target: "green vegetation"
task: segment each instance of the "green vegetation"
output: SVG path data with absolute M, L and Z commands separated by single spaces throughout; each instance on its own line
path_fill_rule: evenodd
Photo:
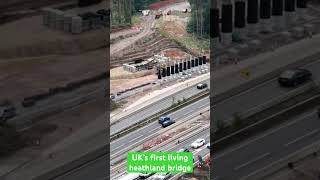
M 142 22 L 142 20 L 139 16 L 135 15 L 133 16 L 132 17 L 131 23 L 134 25 L 143 23 Z
M 234 129 L 238 129 L 243 127 L 244 124 L 243 121 L 238 113 L 234 113 L 233 116 L 234 120 L 233 118 L 232 127 L 233 125 Z
M 122 106 L 118 103 L 117 103 L 110 99 L 111 111 L 118 109 L 120 107 Z
M 126 25 L 131 24 L 131 20 L 132 14 L 134 11 L 132 0 L 112 0 L 111 5 L 111 22 L 112 26 L 119 25 Z
M 201 38 L 205 38 L 209 39 L 210 27 L 210 1 L 208 0 L 189 0 L 190 5 L 191 5 L 192 12 L 192 16 L 187 26 L 187 31 L 190 33 L 194 33 Z
M 218 119 L 214 121 L 215 123 L 216 128 L 217 132 L 219 132 L 226 128 L 227 126 L 227 124 L 223 121 L 219 119 Z
M 136 24 L 135 20 L 137 20 L 133 15 L 138 13 L 139 9 L 140 10 L 148 9 L 149 5 L 156 2 L 161 1 L 159 0 L 112 0 L 111 3 L 111 22 L 112 26 Z
M 191 34 L 179 37 L 171 35 L 169 33 L 162 31 L 158 29 L 160 34 L 163 36 L 173 40 L 174 41 L 180 46 L 184 47 L 187 49 L 192 49 L 205 50 L 209 50 L 210 48 L 210 40 L 208 39 L 199 39 L 198 37 Z

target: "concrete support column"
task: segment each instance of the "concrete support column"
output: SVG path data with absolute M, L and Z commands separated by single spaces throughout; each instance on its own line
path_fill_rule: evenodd
M 296 9 L 297 13 L 297 19 L 304 19 L 304 15 L 306 14 L 307 10 L 307 0 L 296 0 L 296 4 L 297 10 Z
M 223 4 L 222 5 L 222 16 L 221 33 L 221 38 L 222 44 L 223 44 L 227 45 L 232 43 L 232 34 L 233 26 L 232 22 L 233 12 L 233 8 L 231 3 L 225 3 Z
M 258 31 L 258 24 L 257 26 L 258 20 L 258 0 L 248 0 L 247 17 L 247 23 L 248 35 L 255 35 Z
M 245 29 L 246 23 L 246 5 L 245 1 L 239 0 L 240 1 L 236 1 L 235 4 L 234 25 L 235 29 L 234 32 L 241 38 L 243 38 L 244 37 L 246 33 Z
M 220 33 L 219 18 L 220 13 L 218 8 L 212 8 L 214 9 L 210 9 L 210 24 L 211 26 L 210 31 L 211 41 L 210 43 L 212 48 L 217 47 L 220 43 Z
M 291 24 L 296 21 L 296 17 L 295 8 L 296 5 L 295 0 L 285 0 L 285 5 L 284 3 L 285 8 L 285 12 L 284 14 L 285 18 L 285 22 L 286 24 L 285 23 L 286 28 L 290 26 L 290 24 Z
M 260 0 L 260 32 L 268 32 L 272 31 L 271 20 L 271 0 Z
M 284 6 L 283 0 L 272 0 L 272 13 L 273 29 L 275 31 L 282 31 L 284 28 L 285 20 L 284 22 L 283 11 L 283 4 Z

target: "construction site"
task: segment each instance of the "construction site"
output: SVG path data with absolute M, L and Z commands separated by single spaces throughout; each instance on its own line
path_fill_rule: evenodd
M 177 74 L 182 77 L 175 80 L 183 80 L 191 77 L 191 67 L 198 66 L 198 58 L 201 65 L 206 64 L 203 68 L 200 73 L 210 72 L 206 63 L 209 62 L 209 45 L 205 48 L 192 44 L 193 45 L 185 44 L 186 39 L 176 39 L 172 37 L 185 37 L 192 38 L 193 36 L 187 32 L 188 21 L 192 17 L 190 4 L 186 1 L 176 0 L 155 2 L 149 5 L 148 10 L 140 11 L 137 16 L 141 19 L 139 24 L 134 24 L 131 28 L 118 31 L 113 30 L 111 34 L 111 55 L 111 69 L 110 73 L 111 83 L 111 87 L 110 91 L 112 99 L 120 99 L 115 97 L 126 92 L 146 85 L 147 87 L 137 93 L 132 93 L 131 98 L 138 97 L 143 91 L 143 94 L 159 88 L 165 84 L 169 85 L 173 82 L 171 77 L 161 78 L 163 77 Z M 192 43 L 198 43 L 195 37 Z M 201 61 L 205 55 L 205 61 Z M 177 64 L 177 71 L 174 70 Z M 194 61 L 191 64 L 191 58 Z M 189 73 L 183 71 L 188 70 Z M 125 99 L 130 100 L 130 98 Z

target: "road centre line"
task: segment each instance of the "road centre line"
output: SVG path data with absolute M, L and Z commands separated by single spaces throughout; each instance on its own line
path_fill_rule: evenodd
M 240 169 L 253 163 L 258 161 L 259 160 L 260 160 L 270 155 L 270 153 L 268 152 L 266 153 L 261 155 L 249 161 L 247 161 L 247 162 L 240 165 L 234 168 L 235 172 L 236 171 Z
M 144 136 L 145 135 L 141 135 L 129 141 L 130 142 L 132 142 Z
M 298 118 L 295 120 L 285 124 L 264 134 L 253 139 L 248 141 L 247 142 L 242 144 L 237 147 L 219 155 L 214 157 L 213 159 L 218 159 L 228 154 L 233 152 L 246 146 L 267 136 L 268 136 L 284 128 L 286 128 L 299 122 L 305 119 L 306 117 L 314 115 L 313 114 L 313 112 L 312 112 Z
M 286 147 L 299 141 L 305 138 L 313 135 L 319 132 L 320 130 L 320 129 L 317 129 L 308 133 L 293 140 L 288 143 L 284 144 L 285 147 L 286 145 Z

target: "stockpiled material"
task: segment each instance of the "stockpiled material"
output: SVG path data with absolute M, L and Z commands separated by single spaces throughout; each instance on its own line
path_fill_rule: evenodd
M 63 30 L 64 26 L 64 12 L 59 10 L 56 10 L 55 13 L 56 13 L 55 18 L 55 29 L 59 30 Z
M 72 21 L 71 32 L 74 34 L 78 34 L 82 32 L 82 18 L 78 16 L 74 16 L 73 18 L 72 16 Z
M 64 25 L 63 30 L 66 32 L 71 32 L 72 21 L 72 17 L 75 15 L 68 14 L 64 14 L 64 20 L 63 18 Z
M 42 11 L 43 25 L 48 26 L 49 24 L 49 18 L 50 8 L 43 8 Z

